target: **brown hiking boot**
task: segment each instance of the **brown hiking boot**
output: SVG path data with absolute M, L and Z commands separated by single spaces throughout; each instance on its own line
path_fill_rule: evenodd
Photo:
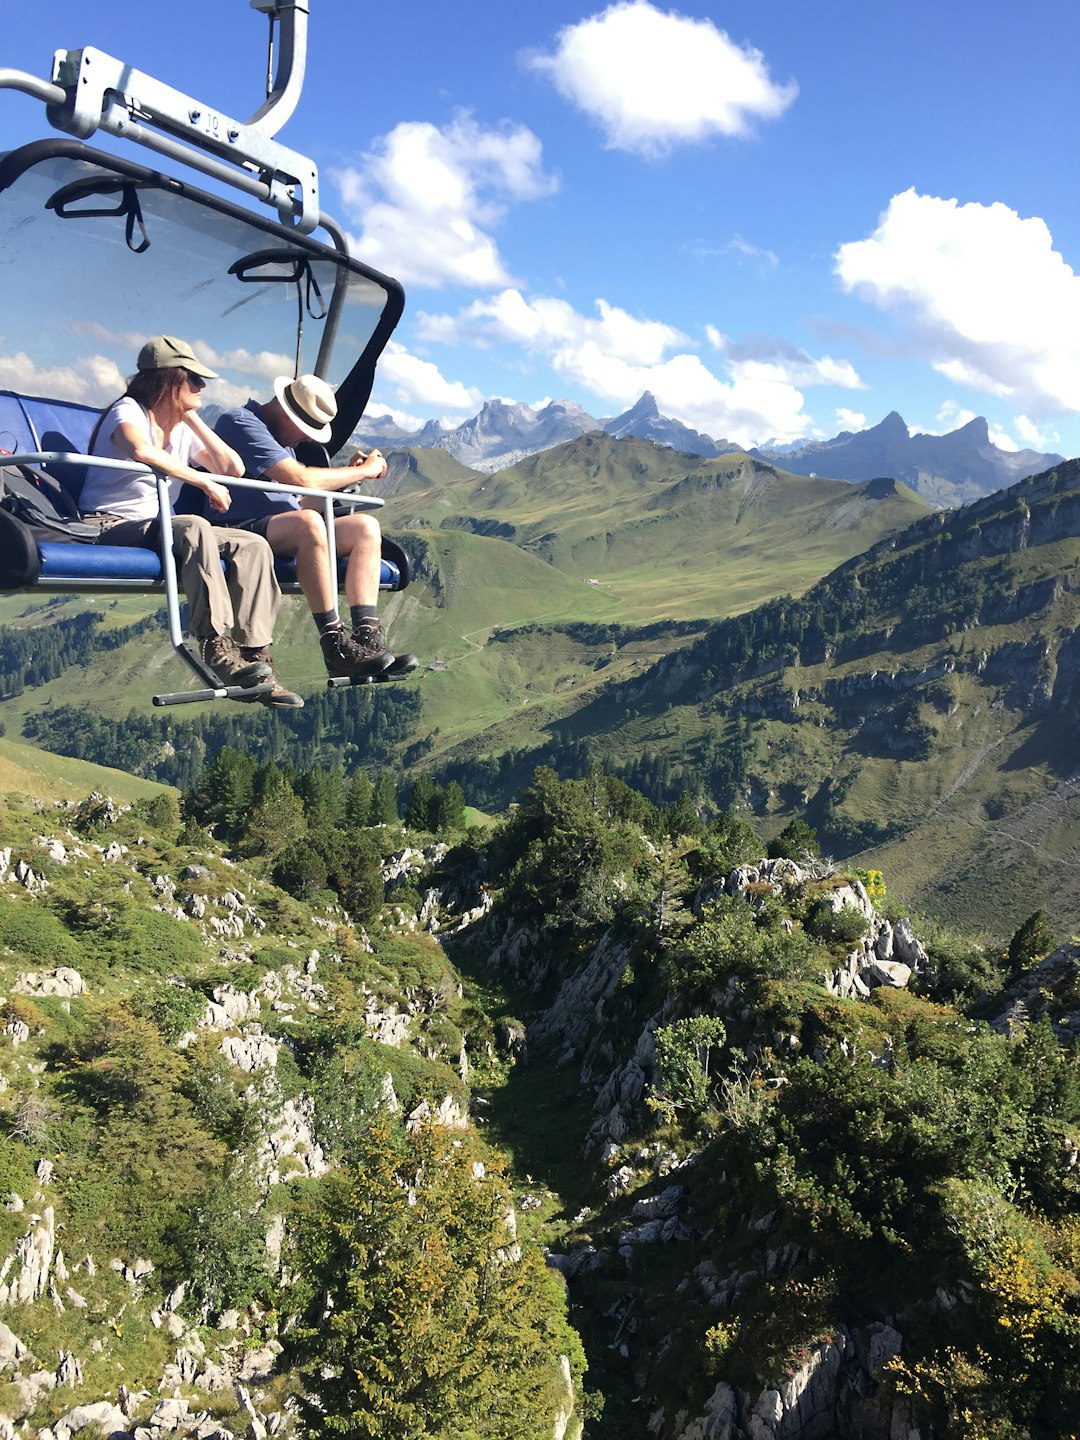
M 266 706 L 274 708 L 302 708 L 304 704 L 303 698 L 297 693 L 288 691 L 281 684 L 273 670 L 271 657 L 268 647 L 251 647 L 241 646 L 240 655 L 245 662 L 263 663 L 269 668 L 269 672 L 260 683 L 274 686 L 270 692 L 250 697 Z M 249 697 L 238 697 L 246 700 Z
M 328 672 L 331 677 L 366 678 L 378 676 L 393 664 L 395 657 L 382 643 L 378 624 L 352 636 L 347 635 L 342 627 L 324 632 L 319 639 Z
M 200 658 L 224 686 L 248 686 L 260 683 L 271 673 L 271 667 L 264 661 L 247 662 L 243 659 L 231 638 L 218 635 L 210 635 L 200 640 Z

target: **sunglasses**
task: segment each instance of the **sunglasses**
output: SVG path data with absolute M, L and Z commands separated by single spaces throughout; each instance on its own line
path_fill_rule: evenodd
M 201 391 L 205 388 L 207 383 L 205 378 L 185 369 L 187 383 L 191 389 L 197 392 Z

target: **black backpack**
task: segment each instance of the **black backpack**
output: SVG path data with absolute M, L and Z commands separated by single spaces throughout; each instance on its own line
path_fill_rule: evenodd
M 40 561 L 37 546 L 38 541 L 97 543 L 100 531 L 82 521 L 77 507 L 62 485 L 51 475 L 28 466 L 7 465 L 0 468 L 0 590 L 19 588 L 34 584 L 40 574 Z

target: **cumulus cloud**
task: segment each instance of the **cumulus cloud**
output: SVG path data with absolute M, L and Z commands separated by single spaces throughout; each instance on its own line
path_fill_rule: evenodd
M 835 413 L 837 422 L 841 429 L 856 433 L 866 428 L 866 414 L 842 407 L 838 407 Z
M 403 122 L 378 141 L 357 166 L 346 167 L 333 175 L 353 224 L 361 228 L 353 246 L 359 258 L 412 284 L 427 287 L 455 284 L 484 289 L 505 285 L 511 281 L 491 232 L 510 202 L 537 200 L 553 193 L 558 183 L 542 170 L 540 140 L 526 127 L 507 124 L 495 129 L 483 127 L 464 112 L 443 129 L 426 122 Z
M 1048 451 L 1060 443 L 1060 436 L 1057 431 L 1038 426 L 1025 415 L 1021 414 L 1016 416 L 1014 422 L 1017 433 L 1026 446 L 1042 451 Z
M 105 406 L 125 390 L 126 379 L 114 361 L 103 355 L 80 357 L 76 364 L 41 367 L 23 351 L 0 355 L 0 387 L 31 395 L 45 395 L 58 399 L 94 406 Z
M 1017 443 L 1005 429 L 998 425 L 988 425 L 988 433 L 991 443 L 1001 450 L 1010 451 L 1015 451 L 1020 448 Z
M 1001 382 L 996 382 L 989 376 L 962 360 L 948 360 L 933 362 L 933 368 L 947 379 L 956 384 L 1002 397 L 1007 397 L 1014 393 L 1014 386 Z
M 420 315 L 417 322 L 421 337 L 428 342 L 484 347 L 509 342 L 540 358 L 571 384 L 585 388 L 615 412 L 628 407 L 648 388 L 662 408 L 698 429 L 748 445 L 766 436 L 792 440 L 806 433 L 809 422 L 803 411 L 802 384 L 862 384 L 847 362 L 814 359 L 798 349 L 761 342 L 755 347 L 734 346 L 714 327 L 707 327 L 708 338 L 721 355 L 725 373 L 719 376 L 691 351 L 688 337 L 671 325 L 635 316 L 600 299 L 594 316 L 580 314 L 568 301 L 553 297 L 527 297 L 515 289 L 507 289 L 488 300 L 477 300 L 456 315 Z
M 976 418 L 976 413 L 969 408 L 963 407 L 955 400 L 949 399 L 940 406 L 936 418 L 940 425 L 949 429 L 960 428 Z
M 482 406 L 484 397 L 481 391 L 444 377 L 436 365 L 411 353 L 401 344 L 391 341 L 382 355 L 378 370 L 380 394 L 387 388 L 391 389 L 399 405 L 405 407 L 414 406 L 429 414 L 434 410 L 441 412 L 462 412 L 462 416 L 474 413 Z M 384 402 L 376 400 L 372 408 L 386 408 Z
M 1037 416 L 1080 410 L 1080 279 L 1053 247 L 1052 235 L 1039 217 L 1023 218 L 1001 202 L 986 205 L 921 195 L 912 189 L 894 196 L 871 237 L 842 245 L 835 255 L 836 272 L 843 287 L 884 309 L 895 309 L 908 319 L 918 348 L 950 381 L 999 396 L 1007 396 Z
M 662 322 L 638 319 L 602 299 L 597 301 L 597 318 L 583 316 L 568 302 L 557 297 L 528 298 L 514 288 L 504 290 L 490 300 L 476 301 L 456 316 L 421 314 L 418 318 L 419 334 L 427 340 L 453 344 L 468 343 L 483 348 L 493 342 L 512 342 L 546 355 L 591 348 L 600 353 L 618 355 L 629 363 L 648 366 L 657 363 L 668 349 L 687 340 L 683 333 Z
M 866 385 L 850 362 L 829 356 L 813 357 L 804 350 L 785 341 L 759 336 L 749 336 L 737 342 L 723 335 L 716 327 L 710 325 L 705 328 L 711 346 L 728 357 L 734 367 L 766 367 L 785 381 L 801 386 L 830 385 L 848 389 L 867 389 Z
M 524 65 L 549 78 L 560 95 L 599 124 L 608 147 L 655 157 L 680 144 L 702 142 L 714 136 L 743 137 L 749 133 L 754 121 L 774 119 L 785 111 L 798 93 L 796 84 L 779 85 L 771 79 L 763 54 L 750 46 L 740 46 L 711 22 L 656 8 L 646 0 L 624 0 L 580 22 L 562 28 L 550 53 L 532 52 L 522 57 Z
M 241 347 L 221 351 L 204 339 L 194 338 L 189 342 L 195 355 L 212 369 L 268 380 L 285 373 L 292 374 L 294 369 L 294 359 L 282 352 L 263 351 L 253 352 Z M 131 359 L 125 361 L 129 371 L 133 370 L 136 356 L 148 337 L 145 333 L 115 330 L 97 321 L 77 321 L 72 321 L 71 328 L 76 334 L 120 350 Z
M 368 407 L 361 422 L 357 427 L 353 434 L 374 433 L 374 421 L 387 417 L 403 431 L 410 433 L 420 430 L 426 422 L 423 418 L 393 406 L 387 405 L 375 400 Z
M 117 331 L 95 321 L 73 320 L 70 324 L 71 330 L 82 337 L 115 346 L 119 346 L 130 353 L 132 366 L 139 350 L 148 337 L 144 332 Z
M 191 342 L 193 351 L 206 364 L 216 370 L 236 373 L 264 380 L 271 380 L 283 374 L 293 375 L 295 367 L 295 358 L 280 352 L 265 351 L 251 352 L 242 347 L 224 351 L 217 350 L 206 341 L 196 340 Z

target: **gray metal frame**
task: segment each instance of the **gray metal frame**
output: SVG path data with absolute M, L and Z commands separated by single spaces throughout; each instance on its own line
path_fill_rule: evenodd
M 45 103 L 50 124 L 85 140 L 100 129 L 152 149 L 273 205 L 283 220 L 307 234 L 320 224 L 338 239 L 339 227 L 319 210 L 318 172 L 315 163 L 272 138 L 294 112 L 302 87 L 306 61 L 308 0 L 252 0 L 252 7 L 263 11 L 280 25 L 281 40 L 277 75 L 267 101 L 244 123 L 92 47 L 55 52 L 51 84 L 11 67 L 0 67 L 0 88 L 20 89 Z

